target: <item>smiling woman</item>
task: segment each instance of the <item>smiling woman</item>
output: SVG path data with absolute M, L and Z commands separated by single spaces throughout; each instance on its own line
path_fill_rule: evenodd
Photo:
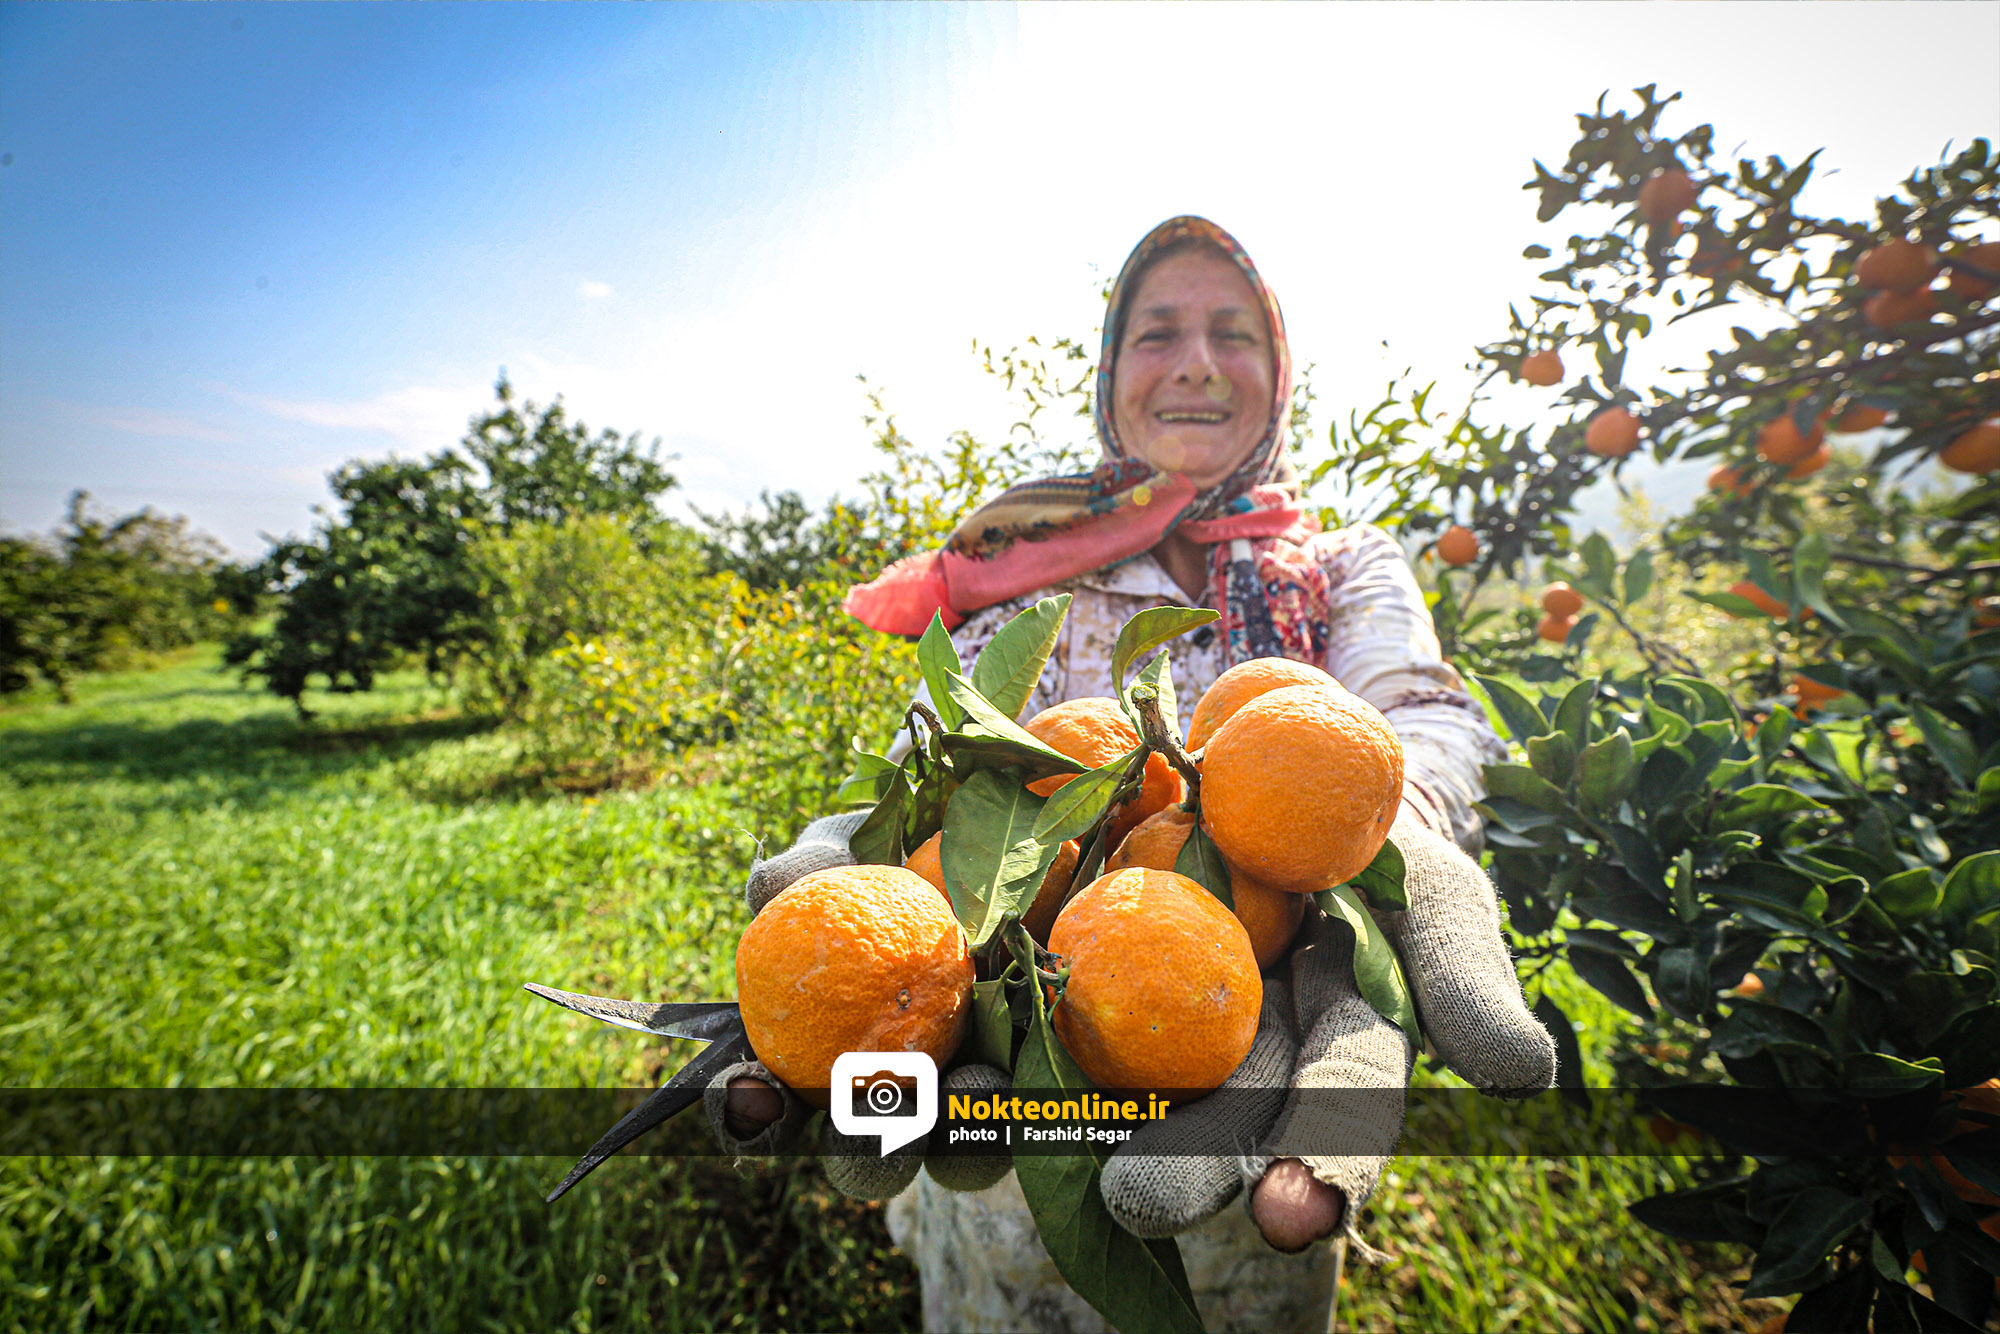
M 1433 1044 L 1455 1072 L 1489 1092 L 1547 1088 L 1554 1076 L 1553 1043 L 1526 1008 L 1502 937 L 1492 884 L 1462 850 L 1480 845 L 1481 765 L 1505 753 L 1440 648 L 1423 595 L 1397 543 L 1367 525 L 1326 532 L 1305 512 L 1286 444 L 1291 366 L 1278 302 L 1230 234 L 1202 218 L 1178 217 L 1153 228 L 1128 259 L 1110 295 L 1093 406 L 1104 461 L 1087 474 L 1039 479 L 1010 489 L 962 519 L 942 548 L 900 561 L 848 594 L 847 610 L 876 630 L 915 637 L 941 617 L 962 661 L 972 661 L 1014 615 L 1044 596 L 1067 594 L 1071 607 L 1022 716 L 1118 692 L 1111 668 L 1120 626 L 1147 609 L 1195 603 L 1221 612 L 1214 629 L 1177 648 L 1171 664 L 1182 720 L 1227 668 L 1256 659 L 1291 658 L 1341 681 L 1393 728 L 1404 759 L 1392 838 L 1404 859 L 1410 911 L 1378 918 L 1409 968 Z M 1307 907 L 1296 936 L 1264 972 L 1255 1041 L 1226 1085 L 1235 1097 L 1197 1100 L 1136 1133 L 1104 1164 L 1099 1192 L 1110 1219 L 1140 1238 L 1178 1237 L 1193 1297 L 1211 1329 L 1324 1329 L 1332 1283 L 1332 1250 L 1312 1243 L 1355 1228 L 1355 1214 L 1398 1138 L 1411 1039 L 1359 994 L 1350 943 L 1316 907 Z M 911 1159 L 884 1162 L 845 1188 L 888 1199 L 890 1230 L 921 1270 L 929 1329 L 1104 1329 L 1043 1249 L 1020 1186 L 1005 1177 L 981 1190 L 927 1173 Z M 718 1074 L 708 1104 L 717 1135 L 733 1152 L 771 1152 L 804 1121 L 799 1096 L 754 1060 Z M 819 820 L 793 849 L 752 869 L 748 895 L 754 910 L 810 871 L 855 860 L 847 842 L 862 815 Z M 1329 1097 L 1367 1090 L 1376 1098 L 1369 1115 L 1333 1114 Z M 965 1065 L 946 1075 L 1002 1088 L 1005 1071 Z M 1247 1193 L 1248 1211 L 1224 1207 Z

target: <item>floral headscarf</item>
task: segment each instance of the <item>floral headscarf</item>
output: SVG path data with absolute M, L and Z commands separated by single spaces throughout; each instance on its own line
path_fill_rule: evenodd
M 914 637 L 939 613 L 950 628 L 976 610 L 1138 557 L 1177 529 L 1215 549 L 1209 600 L 1223 611 L 1233 660 L 1266 655 L 1307 656 L 1312 646 L 1273 629 L 1266 566 L 1279 557 L 1278 584 L 1287 584 L 1297 561 L 1286 556 L 1319 526 L 1298 507 L 1298 483 L 1285 452 L 1290 393 L 1290 359 L 1280 307 L 1240 245 L 1225 230 L 1202 218 L 1183 215 L 1156 226 L 1130 254 L 1111 292 L 1098 367 L 1094 417 L 1106 461 L 1087 473 L 1042 478 L 1010 488 L 962 520 L 941 548 L 893 563 L 874 580 L 850 589 L 844 604 L 848 612 L 877 630 Z M 1142 276 L 1160 251 L 1192 238 L 1225 253 L 1247 278 L 1266 316 L 1275 363 L 1268 423 L 1254 450 L 1226 480 L 1200 492 L 1185 475 L 1160 469 L 1128 453 L 1111 418 L 1116 355 L 1127 305 Z

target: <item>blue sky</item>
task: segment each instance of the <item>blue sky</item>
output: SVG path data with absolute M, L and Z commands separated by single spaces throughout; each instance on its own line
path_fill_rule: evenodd
M 963 426 L 998 435 L 1012 415 L 969 348 L 1092 330 L 1096 286 L 1149 224 L 1176 211 L 1207 212 L 1244 238 L 1285 301 L 1299 361 L 1316 362 L 1323 403 L 1343 413 L 1405 364 L 1451 380 L 1532 281 L 1520 248 L 1541 235 L 1520 186 L 1534 156 L 1562 153 L 1580 108 L 1648 81 L 1686 92 L 1684 123 L 1715 121 L 1724 144 L 1796 158 L 1824 143 L 1831 174 L 1807 203 L 1852 212 L 1952 140 L 2000 131 L 2000 4 L 1009 7 L 498 4 L 15 4 L 0 13 L 0 529 L 46 530 L 79 485 L 119 512 L 147 504 L 187 516 L 248 556 L 266 533 L 304 532 L 328 470 L 349 457 L 423 453 L 450 443 L 485 404 L 500 366 L 530 395 L 561 394 L 584 421 L 661 436 L 692 500 L 713 507 L 789 485 L 823 497 L 868 465 L 858 373 L 879 384 L 920 441 Z

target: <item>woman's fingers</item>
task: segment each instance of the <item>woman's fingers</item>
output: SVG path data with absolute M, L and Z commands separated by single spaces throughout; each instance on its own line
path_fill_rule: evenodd
M 729 1134 L 740 1140 L 753 1140 L 781 1118 L 785 1110 L 783 1095 L 762 1081 L 748 1076 L 739 1076 L 730 1080 L 726 1087 L 724 1122 Z
M 725 1152 L 742 1155 L 764 1155 L 783 1151 L 797 1138 L 812 1110 L 760 1061 L 751 1060 L 738 1063 L 719 1072 L 704 1091 L 704 1108 L 712 1131 Z
M 1340 1227 L 1346 1212 L 1346 1195 L 1337 1187 L 1317 1180 L 1307 1166 L 1299 1159 L 1284 1159 L 1272 1164 L 1253 1190 L 1250 1204 L 1252 1217 L 1269 1245 L 1282 1252 L 1294 1253 L 1334 1233 Z

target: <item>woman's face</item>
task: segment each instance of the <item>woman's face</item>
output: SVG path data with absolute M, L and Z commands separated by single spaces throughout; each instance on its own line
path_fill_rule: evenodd
M 1152 267 L 1131 300 L 1114 362 L 1112 420 L 1121 442 L 1130 453 L 1163 470 L 1183 473 L 1200 489 L 1222 482 L 1249 456 L 1269 427 L 1275 370 L 1269 331 L 1254 288 L 1236 265 L 1223 255 L 1198 249 L 1176 255 Z

